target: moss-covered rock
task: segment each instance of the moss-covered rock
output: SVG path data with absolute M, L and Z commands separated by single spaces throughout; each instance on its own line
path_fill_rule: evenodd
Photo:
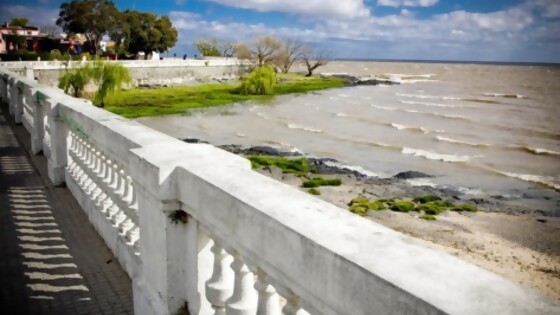
M 246 157 L 246 158 L 250 160 L 253 169 L 259 169 L 268 166 L 273 166 L 281 169 L 283 173 L 289 173 L 299 175 L 307 175 L 310 170 L 310 164 L 308 159 L 304 158 L 300 158 L 290 159 L 283 157 L 262 156 L 256 155 L 251 155 Z
M 401 212 L 409 212 L 415 209 L 415 204 L 409 201 L 395 201 L 390 205 L 390 209 L 394 211 Z
M 351 206 L 349 210 L 353 213 L 363 216 L 366 215 L 369 210 L 370 209 L 366 206 L 358 204 L 354 204 L 356 205 Z
M 333 179 L 327 179 L 319 177 L 315 177 L 302 183 L 302 187 L 307 188 L 314 188 L 322 186 L 339 186 L 342 184 L 342 180 L 337 178 Z
M 418 203 L 424 204 L 425 203 L 437 201 L 442 200 L 440 197 L 433 195 L 427 195 L 423 196 L 414 197 L 413 202 Z
M 437 218 L 433 215 L 429 214 L 425 214 L 420 217 L 420 218 L 428 221 L 435 221 L 436 219 Z
M 436 202 L 427 202 L 429 203 L 420 204 L 417 208 L 418 211 L 423 211 L 425 214 L 430 215 L 438 215 L 443 212 L 447 210 L 448 208 Z
M 466 211 L 464 212 L 477 212 L 478 210 L 478 209 L 475 205 L 469 204 L 463 204 L 461 205 L 457 205 L 455 206 L 450 210 L 460 212 Z
M 314 188 L 312 188 L 308 190 L 308 193 L 312 195 L 317 195 L 315 196 L 321 195 L 321 192 L 318 190 Z

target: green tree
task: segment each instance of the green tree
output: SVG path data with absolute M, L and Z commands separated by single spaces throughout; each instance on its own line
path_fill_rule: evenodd
M 97 52 L 99 48 L 99 43 L 102 37 L 115 27 L 115 21 L 118 15 L 118 11 L 113 2 L 109 0 L 73 0 L 73 1 L 61 4 L 60 8 L 59 17 L 55 23 L 65 31 L 65 32 L 75 34 L 79 33 L 84 35 L 88 41 L 92 46 L 93 53 Z
M 23 27 L 27 25 L 29 21 L 27 18 L 13 18 L 10 23 L 10 26 L 17 27 Z
M 154 14 L 131 10 L 127 10 L 119 14 L 118 18 L 117 27 L 110 33 L 110 37 L 116 42 L 124 47 L 129 53 L 137 54 L 144 51 L 146 57 L 153 52 L 164 52 L 170 49 L 176 44 L 178 35 L 176 30 L 167 16 L 158 16 Z
M 219 48 L 219 44 L 218 40 L 214 39 L 199 39 L 194 42 L 194 45 L 201 55 L 205 56 L 216 57 L 220 57 L 223 55 L 222 54 Z
M 58 87 L 64 90 L 65 93 L 71 95 L 75 97 L 83 97 L 85 86 L 93 80 L 95 73 L 95 69 L 88 63 L 83 66 L 78 68 L 74 68 L 69 70 L 59 79 L 59 83 Z
M 244 95 L 269 95 L 273 93 L 276 82 L 276 75 L 273 68 L 269 66 L 263 66 L 257 68 L 252 71 L 249 75 L 242 83 L 239 89 L 240 93 Z

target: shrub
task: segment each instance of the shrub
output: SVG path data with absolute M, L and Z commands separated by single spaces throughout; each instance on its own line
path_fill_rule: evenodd
M 312 188 L 308 190 L 308 194 L 309 193 L 312 195 L 317 195 L 315 196 L 321 195 L 321 192 L 318 190 L 314 188 Z
M 413 200 L 413 202 L 422 204 L 430 202 L 437 201 L 441 200 L 441 198 L 437 196 L 433 195 L 427 195 L 423 196 L 415 197 Z
M 85 86 L 93 80 L 94 76 L 94 68 L 89 64 L 87 64 L 82 67 L 68 70 L 59 80 L 59 84 L 58 87 L 64 90 L 64 92 L 71 95 L 75 97 L 82 97 L 84 90 Z
M 360 196 L 351 200 L 348 205 L 350 206 L 350 211 L 356 213 L 356 212 L 352 210 L 358 208 L 358 210 L 361 208 L 366 208 L 367 210 L 366 212 L 370 210 L 374 211 L 378 211 L 386 209 L 387 207 L 383 201 L 379 200 L 373 202 L 368 199 L 368 198 L 361 196 Z
M 240 94 L 245 95 L 272 95 L 276 82 L 276 76 L 272 67 L 264 66 L 254 69 L 249 75 L 242 83 L 239 89 Z
M 457 205 L 450 210 L 460 212 L 464 211 L 469 212 L 477 212 L 478 210 L 478 209 L 475 205 L 467 204 L 463 204 L 461 205 Z
M 392 203 L 390 207 L 391 210 L 399 212 L 409 212 L 413 210 L 415 206 L 414 205 L 412 202 L 406 201 L 397 201 L 393 203 Z

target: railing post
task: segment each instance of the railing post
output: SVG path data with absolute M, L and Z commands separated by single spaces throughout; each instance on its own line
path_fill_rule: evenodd
M 37 98 L 37 90 L 31 87 L 26 86 L 24 90 L 24 94 L 23 101 L 27 103 L 33 110 L 33 124 L 32 129 L 30 133 L 31 139 L 31 149 L 32 153 L 36 155 L 40 153 L 43 149 L 44 127 L 44 120 L 43 107 Z
M 18 93 L 17 80 L 15 77 L 11 77 L 8 79 L 9 99 L 9 114 L 12 115 L 16 115 L 16 111 L 18 99 Z M 21 123 L 21 118 L 20 121 Z
M 60 185 L 65 183 L 65 176 L 67 161 L 67 147 L 68 129 L 65 123 L 61 117 L 59 111 L 58 103 L 56 99 L 51 98 L 41 101 L 44 105 L 45 109 L 49 109 L 47 115 L 50 131 L 51 152 L 48 158 L 48 174 L 49 178 L 54 185 Z

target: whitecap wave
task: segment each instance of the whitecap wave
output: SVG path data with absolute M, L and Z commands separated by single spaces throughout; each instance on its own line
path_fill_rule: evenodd
M 332 167 L 335 167 L 341 169 L 347 169 L 351 171 L 354 171 L 369 177 L 380 177 L 379 174 L 373 172 L 363 168 L 364 167 L 351 165 L 344 164 L 339 162 L 325 161 L 325 165 Z
M 404 154 L 416 156 L 417 157 L 421 157 L 432 160 L 436 160 L 445 162 L 462 163 L 470 161 L 474 157 L 472 156 L 464 155 L 443 154 L 417 149 L 410 148 L 404 147 L 401 152 Z M 474 156 L 475 157 L 482 157 L 480 156 Z
M 415 105 L 419 105 L 435 107 L 439 107 L 456 108 L 472 107 L 476 107 L 477 106 L 461 105 L 446 104 L 436 103 L 426 102 L 414 101 L 398 100 L 399 103 L 404 104 Z
M 347 117 L 348 115 L 344 113 L 336 113 L 335 116 L 340 117 Z
M 433 183 L 433 182 L 426 178 L 417 178 L 413 179 L 409 179 L 405 180 L 412 186 L 417 186 L 415 187 L 424 186 L 435 188 L 437 187 L 437 184 Z
M 513 178 L 521 179 L 521 180 L 538 184 L 555 190 L 560 192 L 560 181 L 556 178 L 548 176 L 542 176 L 530 174 L 521 174 L 509 172 L 498 171 L 496 170 L 497 173 Z
M 439 96 L 414 94 L 410 94 L 396 93 L 397 96 L 404 97 L 412 98 L 425 99 L 430 99 L 449 100 L 461 100 L 463 99 L 458 97 L 452 96 Z
M 398 81 L 402 84 L 412 84 L 424 82 L 439 82 L 439 80 L 427 79 L 403 79 Z
M 320 129 L 317 129 L 309 127 L 302 126 L 294 124 L 287 124 L 288 128 L 293 129 L 303 130 L 309 132 L 317 133 L 321 133 L 324 132 Z
M 237 132 L 236 135 L 238 137 L 243 138 L 247 137 L 247 135 L 243 133 L 239 132 Z
M 481 143 L 475 143 L 466 141 L 458 140 L 457 140 L 450 138 L 439 136 L 438 136 L 435 138 L 439 141 L 447 142 L 451 143 L 462 144 L 471 146 L 482 147 L 487 147 L 491 146 L 489 144 Z
M 525 147 L 521 147 L 521 149 L 530 153 L 540 155 L 547 155 L 560 156 L 560 152 L 542 148 L 536 148 L 528 146 L 523 146 Z
M 522 99 L 527 98 L 523 95 L 517 94 L 511 94 L 493 93 L 483 93 L 484 96 L 491 97 L 511 98 Z
M 390 107 L 374 105 L 370 105 L 371 107 L 380 109 L 385 110 L 393 111 L 397 111 L 400 109 L 395 107 Z
M 394 128 L 398 129 L 399 130 L 407 130 L 416 131 L 424 133 L 428 133 L 430 131 L 423 127 L 414 127 L 391 123 L 390 125 Z
M 385 76 L 405 78 L 415 77 L 422 78 L 426 78 L 428 79 L 432 77 L 436 76 L 436 74 L 397 74 L 387 73 L 389 74 L 385 74 Z

